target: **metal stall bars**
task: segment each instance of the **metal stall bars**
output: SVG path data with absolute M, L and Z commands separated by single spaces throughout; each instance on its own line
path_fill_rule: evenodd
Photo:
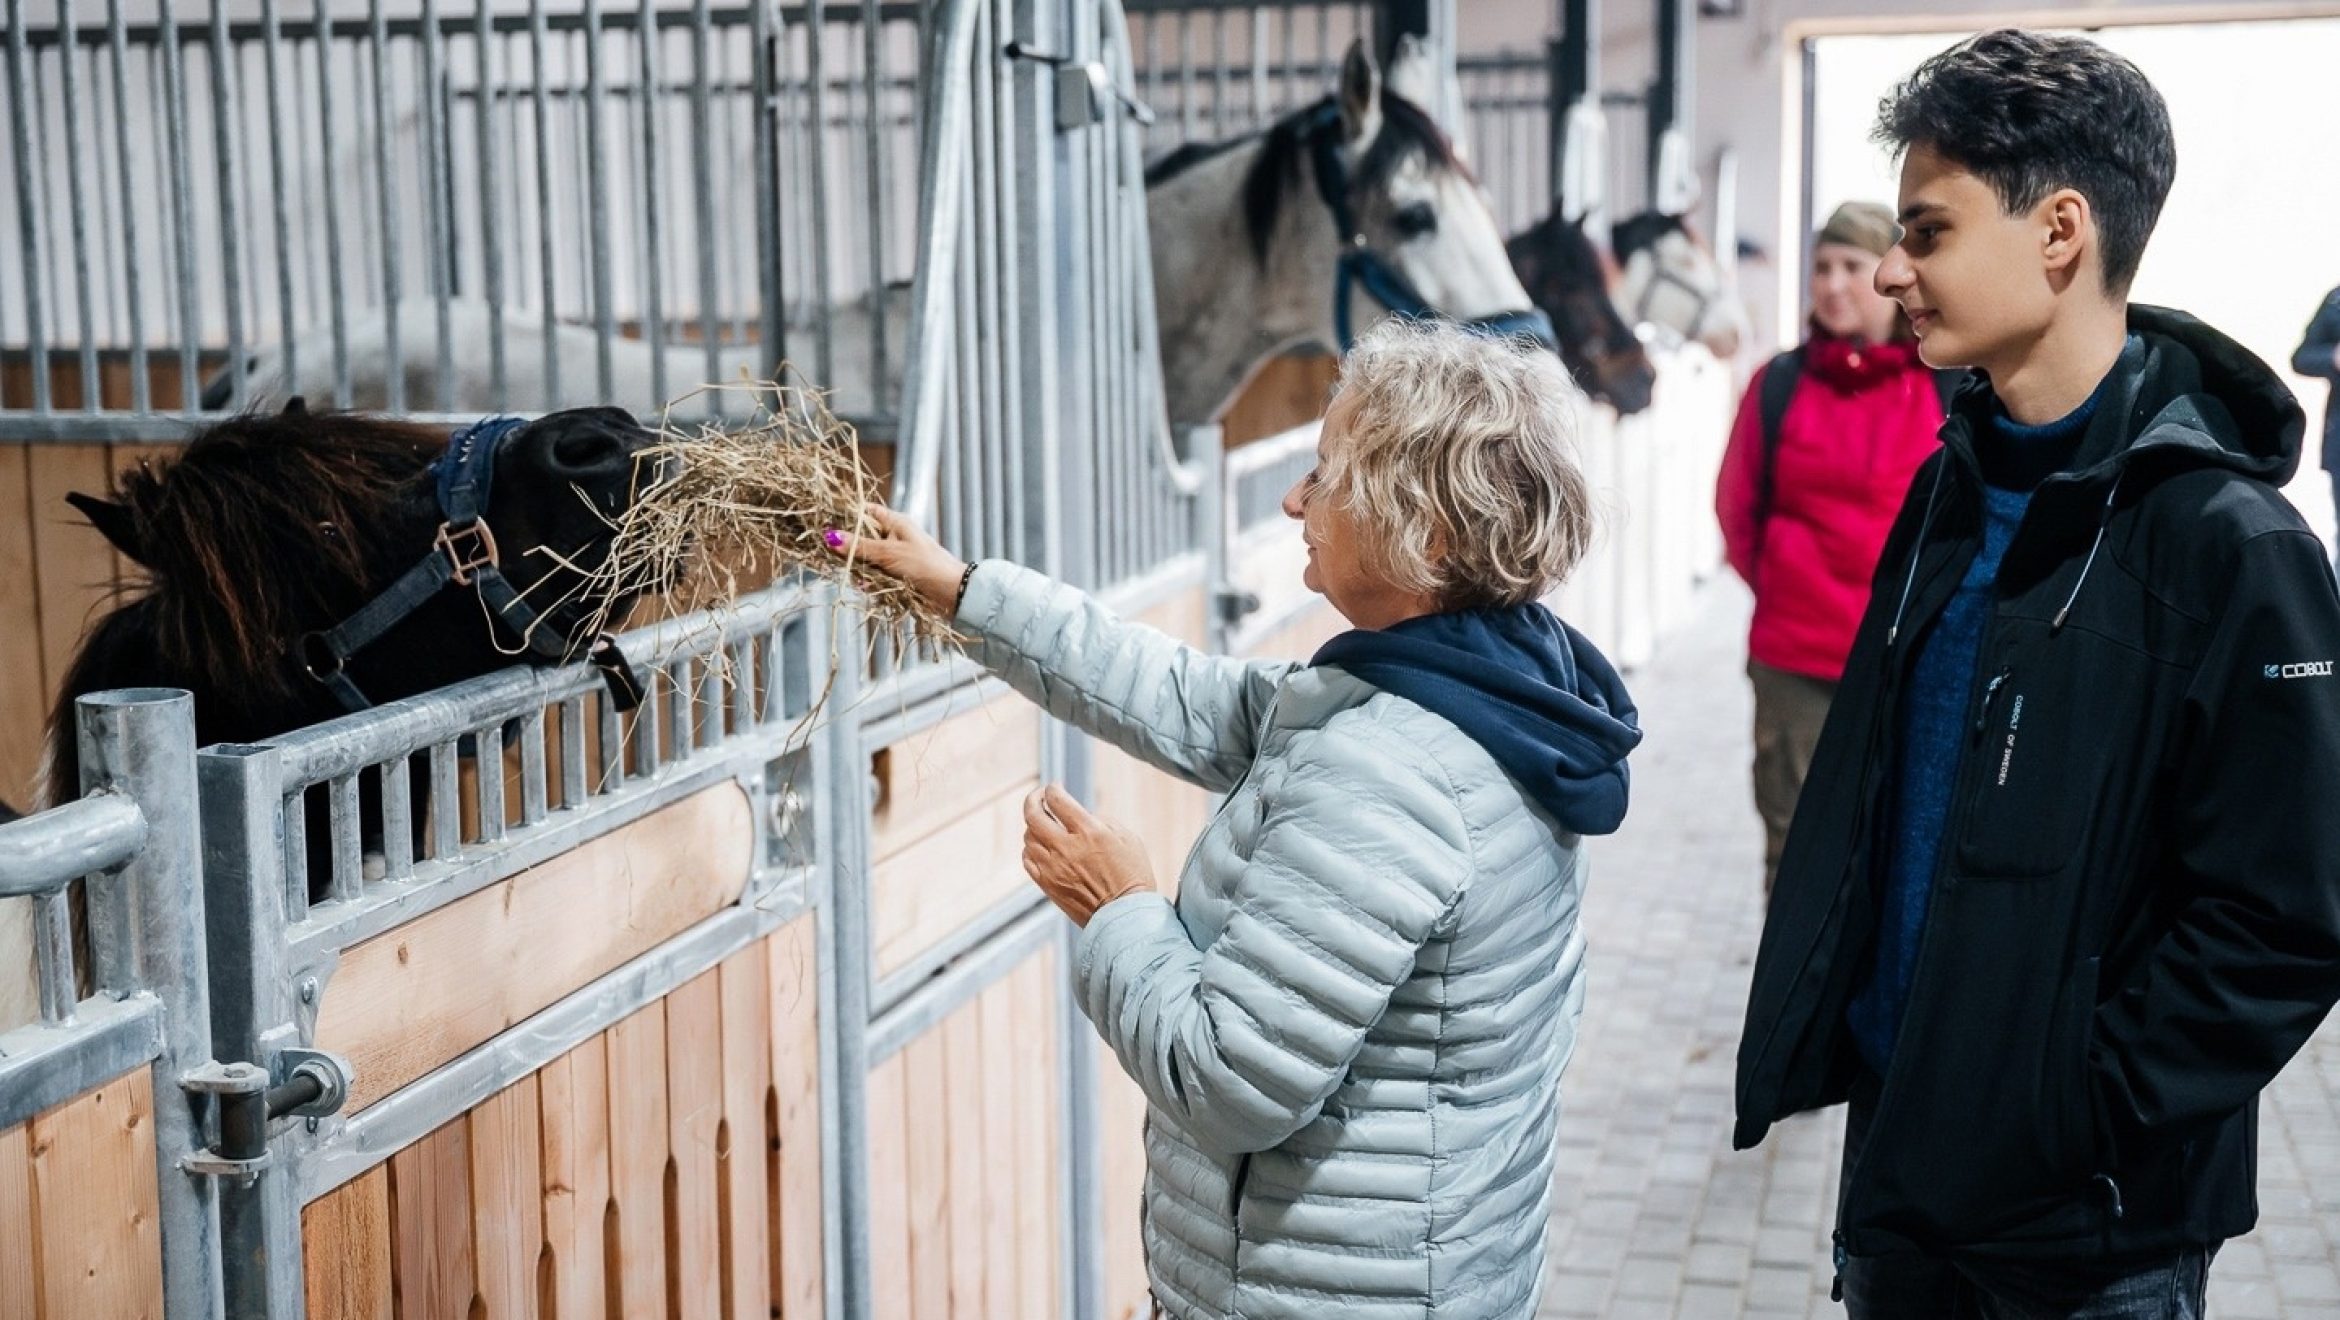
M 916 236 L 917 64 L 928 7 L 907 3 L 713 5 L 709 0 L 367 0 L 360 10 L 316 0 L 214 0 L 199 18 L 177 4 L 132 23 L 122 0 L 94 6 L 7 0 L 4 60 L 9 128 L 0 147 L 0 301 L 0 439 L 180 440 L 194 415 L 290 397 L 430 416 L 614 402 L 647 413 L 704 382 L 768 377 L 782 361 L 887 442 Z
M 270 1070 L 320 1047 L 344 1051 L 353 1062 L 348 1114 L 275 1127 L 266 1157 L 220 1191 L 228 1308 L 240 1316 L 303 1314 L 303 1210 L 431 1135 L 827 901 L 824 800 L 833 752 L 810 724 L 830 650 L 827 591 L 781 584 L 712 614 L 671 619 L 623 638 L 650 680 L 638 713 L 619 717 L 590 666 L 509 670 L 254 745 L 213 746 L 198 756 L 209 877 L 214 1039 L 225 1056 Z M 834 926 L 818 924 L 820 1004 L 835 968 Z M 622 899 L 622 921 L 562 919 Z M 325 1260 L 377 1244 L 311 1242 Z M 821 1120 L 834 1111 L 824 1031 Z M 665 1094 L 664 1058 L 645 1076 Z M 543 953 L 517 956 L 539 937 Z
M 0 1181 L 29 1182 L 24 1143 L 5 1140 L 20 1125 L 80 1126 L 66 1116 L 93 1104 L 125 1111 L 96 1116 L 145 1150 L 146 1169 L 126 1168 L 67 1136 L 49 1157 L 76 1165 L 38 1187 L 48 1209 L 37 1232 L 52 1236 L 88 1231 L 101 1222 L 120 1229 L 91 1242 L 43 1242 L 25 1274 L 0 1282 L 0 1302 L 10 1313 L 54 1317 L 160 1306 L 175 1318 L 220 1315 L 221 1268 L 210 1131 L 229 1128 L 228 1114 L 248 1114 L 267 1074 L 212 1065 L 191 696 L 176 690 L 138 689 L 86 695 L 75 704 L 83 782 L 79 799 L 0 827 L 0 897 L 29 897 L 34 903 L 40 1020 L 0 1036 Z M 67 890 L 77 880 L 84 884 L 91 965 L 77 966 Z M 115 1178 L 135 1203 L 91 1215 L 84 1178 Z M 104 1259 L 104 1272 L 56 1269 L 92 1251 Z

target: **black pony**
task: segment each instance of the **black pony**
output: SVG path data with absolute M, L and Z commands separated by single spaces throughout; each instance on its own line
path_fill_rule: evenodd
M 449 446 L 448 429 L 367 415 L 309 412 L 297 398 L 278 414 L 236 416 L 203 431 L 173 460 L 123 473 L 106 499 L 76 493 L 67 497 L 119 551 L 147 570 L 146 586 L 98 620 L 80 647 L 52 712 L 48 733 L 47 797 L 68 798 L 79 781 L 72 704 L 82 694 L 121 687 L 164 686 L 192 691 L 199 743 L 256 741 L 344 714 L 350 704 L 317 678 L 313 636 L 350 618 L 446 540 L 433 464 Z M 447 584 L 347 661 L 345 672 L 365 699 L 379 703 L 422 692 L 514 663 L 580 654 L 591 641 L 589 618 L 620 613 L 631 601 L 583 599 L 587 581 L 606 556 L 614 520 L 658 475 L 637 457 L 656 438 L 622 409 L 590 408 L 554 413 L 504 431 L 493 443 L 494 494 L 484 518 L 502 574 L 561 636 L 562 646 L 522 656 L 491 620 L 472 581 Z
M 1552 321 L 1563 360 L 1578 384 L 1593 398 L 1612 404 L 1620 415 L 1632 415 L 1651 403 L 1656 373 L 1642 343 L 1618 311 L 1610 293 L 1611 269 L 1579 220 L 1566 220 L 1556 211 L 1541 222 L 1507 240 L 1506 247 L 1519 280 L 1533 301 Z

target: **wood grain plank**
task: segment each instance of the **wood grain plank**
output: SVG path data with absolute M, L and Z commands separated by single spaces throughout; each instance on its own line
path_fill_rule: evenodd
M 1258 363 L 1221 414 L 1222 442 L 1230 449 L 1289 430 L 1323 414 L 1339 370 L 1339 358 L 1310 348 L 1276 356 Z
M 469 1113 L 476 1284 L 480 1307 L 475 1320 L 535 1320 L 539 1316 L 538 1281 L 539 1261 L 545 1244 L 542 1199 L 540 1100 L 537 1077 L 529 1076 L 489 1098 Z
M 22 1124 L 0 1131 L 0 1316 L 27 1317 L 37 1315 L 37 1263 L 35 1209 L 32 1185 L 31 1146 L 28 1127 Z
M 987 1259 L 983 1316 L 1014 1316 L 1019 1287 L 1016 1263 L 1016 1208 L 1019 1186 L 1015 1132 L 1017 1121 L 1012 1085 L 1018 1020 L 1011 985 L 1003 979 L 984 990 L 975 1002 L 984 1057 L 977 1075 L 979 1106 L 982 1116 L 985 1181 L 985 1251 Z
M 666 999 L 666 1070 L 669 1156 L 668 1169 L 667 1238 L 669 1315 L 684 1317 L 718 1315 L 724 1274 L 718 1182 L 718 1149 L 723 1103 L 721 990 L 717 973 L 713 969 L 676 988 Z
M 1045 949 L 1009 975 L 1019 1022 L 1014 1053 L 1017 1063 L 1013 1075 L 1018 1120 L 1016 1145 L 1020 1190 L 1017 1207 L 1018 1315 L 1042 1316 L 1056 1314 L 1059 1185 L 1057 1123 L 1060 1072 L 1056 1060 L 1056 1006 L 1053 998 L 1055 958 Z
M 162 1320 L 162 1283 L 151 1073 L 143 1067 L 33 1119 L 28 1126 L 42 1315 L 52 1320 L 101 1316 L 132 1320 Z
M 948 1228 L 948 1258 L 949 1314 L 957 1320 L 984 1320 L 986 1313 L 986 1178 L 984 1138 L 984 1059 L 980 1001 L 959 1008 L 939 1028 L 944 1057 L 945 1087 L 931 1097 L 926 1122 L 943 1129 L 947 1164 L 946 1213 Z
M 107 447 L 102 444 L 29 445 L 30 518 L 41 619 L 42 691 L 57 692 L 81 640 L 98 607 L 114 592 L 115 554 L 109 543 L 64 499 L 68 492 L 103 493 L 110 485 Z
M 903 1050 L 906 1101 L 904 1113 L 906 1207 L 912 1320 L 949 1320 L 951 1256 L 946 1201 L 949 1174 L 943 1109 L 952 1098 L 943 1039 L 939 1027 L 910 1042 Z
M 820 1142 L 821 1120 L 819 1080 L 818 977 L 815 916 L 807 914 L 789 923 L 768 940 L 777 1167 L 772 1193 L 779 1232 L 776 1250 L 775 1301 L 784 1320 L 820 1320 L 825 1311 L 824 1240 L 822 1210 L 824 1170 Z
M 881 863 L 988 802 L 1002 784 L 1038 778 L 1041 720 L 1039 708 L 1018 698 L 1001 698 L 949 718 L 880 751 L 875 771 L 879 786 L 871 824 L 871 858 Z
M 34 789 L 45 723 L 54 691 L 44 667 L 41 607 L 36 569 L 30 463 L 36 446 L 0 445 L 0 615 L 9 625 L 0 629 L 0 673 L 10 677 L 0 685 L 0 799 L 21 810 L 35 806 Z M 24 964 L 0 960 L 11 972 Z M 0 1030 L 11 1024 L 0 1017 Z
M 867 1092 L 867 1115 L 869 1142 L 868 1177 L 870 1289 L 873 1315 L 915 1320 L 910 1282 L 911 1259 L 906 1075 L 905 1054 L 897 1053 L 870 1070 Z
M 607 1032 L 611 1191 L 615 1219 L 613 1313 L 628 1317 L 667 1314 L 666 1171 L 669 1131 L 666 1083 L 666 1020 L 662 1001 L 637 1011 Z
M 390 1167 L 383 1164 L 310 1203 L 302 1212 L 303 1257 L 306 1303 L 310 1320 L 390 1320 L 394 1317 L 392 1223 L 390 1203 Z
M 722 1314 L 728 1317 L 768 1317 L 772 1312 L 777 1208 L 768 1175 L 776 1169 L 777 1135 L 772 1129 L 772 1036 L 767 944 L 759 941 L 727 960 L 718 969 L 721 997 L 722 1137 L 718 1148 L 721 1226 L 724 1260 Z
M 397 1314 L 417 1320 L 468 1316 L 475 1295 L 469 1125 L 460 1117 L 390 1157 L 390 1201 L 393 1224 L 393 1280 Z
M 542 1225 L 550 1260 L 543 1272 L 543 1305 L 551 1318 L 599 1320 L 607 1314 L 608 1252 L 606 1222 L 610 1207 L 607 1036 L 594 1036 L 539 1071 Z
M 1036 776 L 995 787 L 984 804 L 871 868 L 870 876 L 874 961 L 880 976 L 900 967 L 1027 885 L 1020 861 L 1023 837 L 1022 802 L 1037 782 Z
M 721 784 L 348 950 L 327 992 L 317 1032 L 321 1046 L 347 1054 L 357 1070 L 349 1109 L 359 1110 L 734 902 L 746 881 L 754 839 L 747 799 L 735 784 Z

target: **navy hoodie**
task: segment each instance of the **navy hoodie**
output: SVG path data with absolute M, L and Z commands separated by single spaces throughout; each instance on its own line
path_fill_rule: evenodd
M 1525 791 L 1568 830 L 1588 836 L 1615 832 L 1625 816 L 1628 793 L 1627 754 L 1642 740 L 1635 708 L 1615 668 L 1590 642 L 1540 604 L 1425 615 L 1379 630 L 1353 630 L 1335 637 L 1318 651 L 1312 664 L 1336 667 L 1447 719 L 1482 746 Z

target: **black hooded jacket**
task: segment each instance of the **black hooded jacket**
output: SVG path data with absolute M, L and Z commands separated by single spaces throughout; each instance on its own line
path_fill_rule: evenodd
M 1865 1256 L 1907 1251 L 2065 1258 L 2157 1252 L 2225 1240 L 2255 1223 L 2256 1096 L 2314 1032 L 2340 990 L 2340 599 L 2319 543 L 2275 488 L 2296 470 L 2304 423 L 2298 404 L 2262 362 L 2190 316 L 2137 305 L 2129 320 L 2145 351 L 2123 354 L 2070 470 L 2041 484 L 2001 566 L 1911 996 L 1870 1132 L 1839 1209 L 1839 1246 Z M 1977 383 L 1964 389 L 1897 522 L 1787 841 L 1756 966 L 1738 1064 L 1736 1145 L 1751 1146 L 1781 1117 L 1844 1100 L 1860 1063 L 1844 1020 L 1847 1003 L 1871 961 L 1897 711 L 1918 644 L 1979 545 L 1983 492 L 1970 438 L 1995 400 Z

